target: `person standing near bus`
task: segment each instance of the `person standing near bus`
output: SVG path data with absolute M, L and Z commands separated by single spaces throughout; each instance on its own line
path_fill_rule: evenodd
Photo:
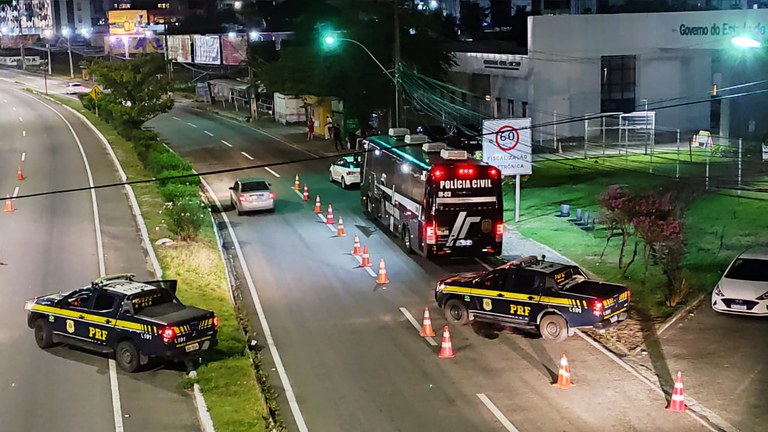
M 327 140 L 332 139 L 333 129 L 333 120 L 330 114 L 326 114 L 325 135 L 325 139 Z
M 312 137 L 314 133 L 314 121 L 312 117 L 310 117 L 307 121 L 307 141 L 311 141 Z

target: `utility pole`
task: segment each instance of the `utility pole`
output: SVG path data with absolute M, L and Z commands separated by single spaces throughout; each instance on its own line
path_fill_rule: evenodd
M 398 0 L 393 0 L 394 11 L 394 61 L 395 93 L 395 127 L 400 127 L 400 82 L 399 78 L 400 68 L 400 39 L 399 14 Z

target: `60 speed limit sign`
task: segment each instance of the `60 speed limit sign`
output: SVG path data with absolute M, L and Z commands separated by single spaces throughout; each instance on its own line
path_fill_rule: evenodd
M 531 144 L 531 132 L 530 128 L 531 118 L 514 118 L 512 119 L 495 119 L 483 121 L 483 161 L 496 167 L 506 176 L 513 175 L 532 175 Z
M 510 125 L 504 125 L 496 131 L 495 138 L 495 143 L 497 147 L 503 151 L 507 152 L 515 149 L 519 143 L 520 139 L 520 135 L 517 129 Z

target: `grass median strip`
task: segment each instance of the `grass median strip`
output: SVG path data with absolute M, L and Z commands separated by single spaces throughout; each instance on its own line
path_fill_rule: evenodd
M 246 342 L 234 307 L 231 303 L 225 268 L 217 248 L 213 226 L 207 223 L 194 241 L 178 241 L 170 245 L 157 247 L 156 251 L 166 279 L 179 279 L 178 297 L 185 303 L 211 309 L 220 317 L 219 346 L 207 355 L 204 362 L 197 370 L 196 382 L 201 386 L 216 430 L 222 432 L 248 432 L 273 430 L 265 399 L 246 349 Z M 78 101 L 54 97 L 59 103 L 69 106 L 82 114 L 101 131 L 110 143 L 129 180 L 145 179 L 153 177 L 138 158 L 131 143 L 122 137 L 109 125 L 81 106 Z M 134 190 L 152 241 L 171 236 L 164 211 L 166 207 L 157 184 L 150 183 L 134 185 Z M 191 386 L 195 381 L 187 380 L 186 384 Z

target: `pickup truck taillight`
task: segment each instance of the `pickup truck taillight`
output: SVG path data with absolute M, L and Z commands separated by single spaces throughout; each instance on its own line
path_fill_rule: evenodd
M 162 335 L 163 342 L 167 344 L 173 342 L 176 336 L 176 332 L 174 328 L 172 326 L 168 326 L 163 328 L 160 330 L 161 337 Z
M 600 299 L 596 299 L 593 304 L 592 307 L 593 314 L 597 316 L 601 316 L 603 313 L 603 301 Z
M 213 320 L 214 328 L 217 329 L 218 329 L 219 324 L 220 320 L 218 316 L 214 316 Z

